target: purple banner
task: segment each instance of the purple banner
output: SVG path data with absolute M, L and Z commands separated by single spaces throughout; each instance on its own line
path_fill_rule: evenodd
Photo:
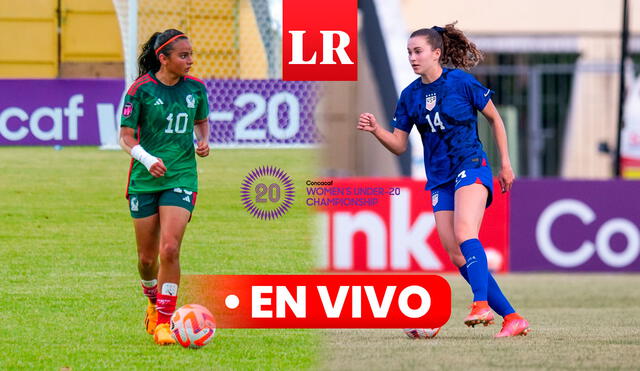
M 319 135 L 314 120 L 314 112 L 318 98 L 317 84 L 311 82 L 268 80 L 206 80 L 210 103 L 211 142 L 220 146 L 230 145 L 267 146 L 279 145 L 286 146 L 309 146 L 319 142 Z
M 66 79 L 34 80 L 0 80 L 0 145 L 95 145 L 117 143 L 116 138 L 117 129 L 116 120 L 116 111 L 125 86 L 122 80 L 101 79 L 73 80 Z
M 119 115 L 116 111 L 124 89 L 123 80 L 94 79 L 88 80 L 54 79 L 50 80 L 26 80 L 0 80 L 0 145 L 117 145 L 117 132 Z M 310 82 L 286 82 L 278 80 L 206 80 L 210 106 L 211 142 L 216 146 L 307 146 L 317 144 L 320 138 L 314 121 L 314 113 L 318 98 L 317 84 Z
M 510 265 L 511 271 L 640 271 L 640 181 L 572 181 L 550 180 L 519 180 L 513 187 L 511 198 Z

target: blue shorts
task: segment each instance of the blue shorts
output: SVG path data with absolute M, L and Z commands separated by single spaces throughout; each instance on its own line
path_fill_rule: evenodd
M 436 187 L 431 190 L 431 196 L 433 212 L 448 210 L 452 211 L 455 210 L 454 199 L 454 194 L 459 188 L 473 184 L 482 184 L 487 188 L 488 192 L 486 207 L 489 207 L 492 202 L 493 184 L 493 179 L 490 167 L 486 166 L 464 170 L 459 173 L 455 180 L 449 182 Z

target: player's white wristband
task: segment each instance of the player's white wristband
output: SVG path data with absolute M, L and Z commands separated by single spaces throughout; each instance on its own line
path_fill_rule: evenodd
M 158 158 L 146 152 L 142 146 L 138 144 L 131 149 L 131 156 L 135 159 L 142 163 L 150 171 L 150 167 L 158 161 Z

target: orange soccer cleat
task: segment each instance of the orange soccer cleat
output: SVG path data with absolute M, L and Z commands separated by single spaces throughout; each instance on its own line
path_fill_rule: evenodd
M 172 337 L 169 323 L 161 323 L 163 324 L 158 324 L 155 330 L 154 336 L 154 340 L 156 344 L 161 345 L 169 345 L 177 343 L 173 337 Z
M 506 315 L 504 320 L 501 331 L 495 335 L 495 338 L 500 338 L 514 336 L 525 336 L 532 330 L 529 328 L 529 324 L 527 320 L 517 315 L 516 318 L 509 318 L 510 315 Z
M 494 323 L 494 315 L 491 309 L 488 305 L 486 301 L 477 301 L 473 303 L 471 313 L 464 319 L 464 323 L 468 326 L 473 327 L 478 324 L 482 324 L 485 326 L 487 326 Z
M 145 314 L 144 322 L 147 333 L 153 335 L 155 331 L 157 323 L 158 315 L 156 308 L 156 306 L 149 301 Z

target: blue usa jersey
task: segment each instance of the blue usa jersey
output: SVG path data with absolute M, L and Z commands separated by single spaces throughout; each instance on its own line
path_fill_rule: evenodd
M 477 131 L 477 112 L 483 110 L 494 93 L 482 85 L 470 74 L 458 69 L 443 68 L 442 75 L 434 82 L 425 85 L 419 77 L 403 90 L 397 105 L 392 126 L 409 133 L 415 124 L 421 136 L 424 149 L 424 161 L 428 180 L 426 188 L 430 189 L 454 180 L 460 171 L 479 167 L 486 164 L 486 156 Z

